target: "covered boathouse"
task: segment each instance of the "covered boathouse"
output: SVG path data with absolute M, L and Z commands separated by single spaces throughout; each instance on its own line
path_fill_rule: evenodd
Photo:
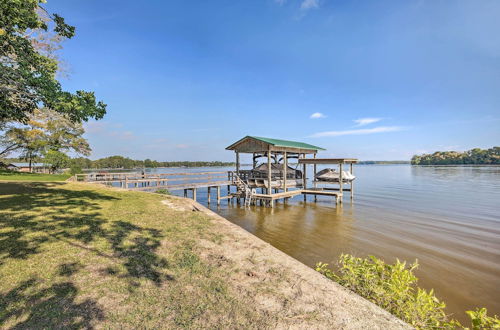
M 246 136 L 227 147 L 226 150 L 235 151 L 236 161 L 236 171 L 232 173 L 230 179 L 237 188 L 237 193 L 233 195 L 239 198 L 243 198 L 248 205 L 258 200 L 273 206 L 275 200 L 289 198 L 300 194 L 304 195 L 304 201 L 308 194 L 316 196 L 320 195 L 333 196 L 337 203 L 342 202 L 343 191 L 350 191 L 353 198 L 353 165 L 358 160 L 351 158 L 320 159 L 316 157 L 317 153 L 324 148 L 301 142 L 253 136 Z M 338 165 L 338 172 L 331 168 L 325 177 L 317 177 L 317 164 L 333 164 Z M 252 170 L 241 170 L 240 156 L 241 153 L 252 154 Z M 311 187 L 307 187 L 307 165 L 313 165 L 314 174 Z M 346 173 L 343 169 L 343 165 L 350 165 L 350 171 Z M 344 188 L 345 184 L 349 184 L 349 188 Z M 298 159 L 292 163 L 291 159 Z M 334 184 L 338 187 L 330 187 Z

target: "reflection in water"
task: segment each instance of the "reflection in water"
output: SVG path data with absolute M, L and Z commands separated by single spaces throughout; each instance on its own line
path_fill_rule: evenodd
M 224 204 L 218 209 L 213 206 L 218 213 L 281 250 L 308 265 L 313 266 L 319 261 L 335 263 L 340 253 L 350 253 L 359 256 L 375 255 L 391 262 L 397 258 L 411 262 L 418 258 L 420 266 L 417 272 L 421 285 L 428 289 L 434 288 L 438 296 L 448 304 L 448 311 L 462 321 L 466 319 L 463 311 L 480 306 L 487 307 L 492 314 L 500 314 L 500 188 L 500 167 L 414 167 L 403 165 L 369 166 L 356 166 L 355 204 L 345 197 L 343 206 L 336 207 L 332 198 L 318 196 L 318 202 L 314 203 L 311 195 L 305 204 L 301 195 L 285 203 L 279 202 L 274 209 L 256 206 L 246 209 L 242 206 Z

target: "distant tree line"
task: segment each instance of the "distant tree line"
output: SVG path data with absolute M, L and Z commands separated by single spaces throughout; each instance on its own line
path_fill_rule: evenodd
M 111 156 L 109 157 L 93 160 L 83 157 L 75 158 L 71 159 L 70 164 L 71 167 L 78 167 L 84 169 L 102 169 L 106 168 L 115 169 L 148 168 L 167 167 L 205 167 L 228 166 L 234 165 L 234 163 L 217 161 L 173 161 L 169 162 L 165 161 L 158 161 L 149 159 L 141 160 L 135 160 L 121 156 Z
M 472 164 L 500 164 L 500 147 L 494 147 L 487 149 L 475 148 L 471 150 L 463 152 L 449 151 L 439 151 L 429 154 L 416 155 L 412 157 L 411 162 L 412 165 L 449 165 Z
M 96 160 L 92 160 L 84 157 L 80 157 L 68 159 L 68 161 L 65 165 L 65 167 L 80 169 L 122 169 L 145 168 L 170 167 L 201 167 L 234 166 L 235 162 L 207 161 L 180 161 L 162 162 L 148 159 L 142 160 L 135 160 L 121 156 L 112 156 L 103 158 Z M 4 158 L 4 163 L 21 162 L 25 159 L 19 158 Z M 34 160 L 38 163 L 44 163 L 47 161 L 41 157 Z

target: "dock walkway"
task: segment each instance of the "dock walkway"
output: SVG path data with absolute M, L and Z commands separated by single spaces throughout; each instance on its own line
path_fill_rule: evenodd
M 207 188 L 208 192 L 207 201 L 211 203 L 211 195 L 212 189 L 216 190 L 216 199 L 218 206 L 223 199 L 230 201 L 235 200 L 239 204 L 242 199 L 245 205 L 257 204 L 257 202 L 273 207 L 275 201 L 282 199 L 286 201 L 289 198 L 299 195 L 304 195 L 304 201 L 306 195 L 314 195 L 316 201 L 316 196 L 329 196 L 334 197 L 336 203 L 341 202 L 342 195 L 342 191 L 335 191 L 330 188 L 311 188 L 307 189 L 295 188 L 285 188 L 274 185 L 272 190 L 275 193 L 257 193 L 255 188 L 249 186 L 234 171 L 214 171 L 208 172 L 166 173 L 100 173 L 78 174 L 74 176 L 74 181 L 108 185 L 118 187 L 129 190 L 150 191 L 166 190 L 171 191 L 180 190 L 184 190 L 184 197 L 188 197 L 189 192 L 193 199 L 197 200 L 197 190 L 203 188 Z M 221 187 L 227 187 L 227 195 L 221 196 Z M 232 192 L 231 187 L 235 187 Z

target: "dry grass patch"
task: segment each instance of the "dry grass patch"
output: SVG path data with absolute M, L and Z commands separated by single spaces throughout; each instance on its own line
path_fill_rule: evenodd
M 167 197 L 159 195 L 120 191 L 97 186 L 69 183 L 12 182 L 0 184 L 0 317 L 0 324 L 7 328 L 114 327 L 269 327 L 267 316 L 257 313 L 244 297 L 239 297 L 227 283 L 227 269 L 220 264 L 205 259 L 197 242 L 201 239 L 216 244 L 222 240 L 220 234 L 212 232 L 211 218 L 199 212 L 193 212 L 188 204 L 184 205 L 177 200 L 162 204 Z

